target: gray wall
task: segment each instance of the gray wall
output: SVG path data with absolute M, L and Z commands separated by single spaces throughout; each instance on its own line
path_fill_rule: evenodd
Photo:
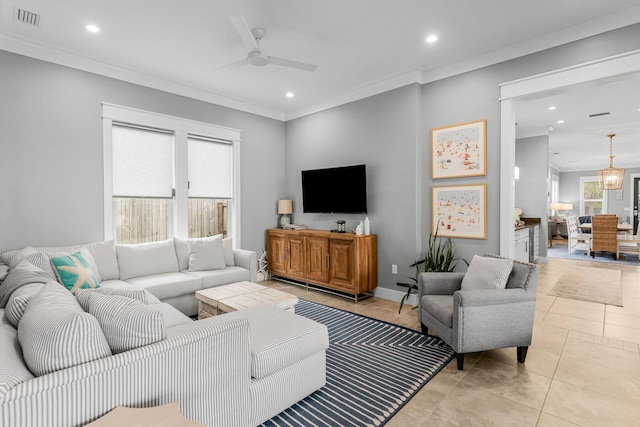
M 592 37 L 460 75 L 423 85 L 423 132 L 424 150 L 429 145 L 429 129 L 467 121 L 487 119 L 487 162 L 488 172 L 486 177 L 449 180 L 431 180 L 430 166 L 425 167 L 422 176 L 423 232 L 424 236 L 431 231 L 431 203 L 430 194 L 432 185 L 440 185 L 470 183 L 487 183 L 487 240 L 454 239 L 458 254 L 469 261 L 474 254 L 491 253 L 499 253 L 500 239 L 499 233 L 500 179 L 500 121 L 499 84 L 505 82 L 594 60 L 634 50 L 640 49 L 640 24 L 630 26 Z M 427 152 L 422 157 L 428 166 L 430 160 Z
M 588 171 L 561 172 L 559 186 L 560 200 L 564 202 L 572 203 L 574 207 L 573 214 L 579 215 L 580 191 L 580 177 L 597 176 L 597 170 L 590 170 Z M 630 208 L 631 197 L 630 184 L 631 182 L 630 173 L 640 174 L 640 167 L 638 168 L 625 168 L 625 174 L 621 200 L 617 200 L 616 195 L 618 191 L 608 191 L 607 209 L 607 213 L 613 213 L 619 216 L 624 215 L 629 223 L 631 215 Z
M 416 151 L 420 89 L 417 83 L 375 96 L 291 121 L 286 123 L 286 179 L 287 196 L 294 200 L 293 221 L 318 229 L 336 229 L 336 220 L 343 219 L 347 221 L 347 229 L 355 228 L 364 215 L 321 214 L 304 214 L 302 204 L 301 170 L 360 164 L 367 164 L 368 213 L 371 223 L 371 232 L 377 235 L 378 275 L 378 286 L 394 289 L 396 281 L 404 281 L 411 272 L 408 267 L 416 257 L 416 166 Z M 398 276 L 391 275 L 391 264 L 398 264 Z
M 547 256 L 548 210 L 548 187 L 547 183 L 548 167 L 548 135 L 517 139 L 516 142 L 515 163 L 520 169 L 520 178 L 515 184 L 515 206 L 523 210 L 523 216 L 528 217 L 540 218 L 541 222 L 540 227 L 539 254 L 542 258 Z
M 94 241 L 103 239 L 103 178 L 101 101 L 241 129 L 241 141 L 242 247 L 260 252 L 264 244 L 264 230 L 273 225 L 276 215 L 272 204 L 280 197 L 284 182 L 284 124 L 278 121 L 61 66 L 5 52 L 0 50 L 0 163 L 0 181 L 3 186 L 0 210 L 0 250 L 19 248 L 28 245 L 56 245 Z

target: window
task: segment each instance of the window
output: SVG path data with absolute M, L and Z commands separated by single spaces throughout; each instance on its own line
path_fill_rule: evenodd
M 591 216 L 607 212 L 607 196 L 606 191 L 604 191 L 598 177 L 596 176 L 590 177 L 580 177 L 580 216 L 588 215 Z
M 105 239 L 115 239 L 117 243 L 136 243 L 163 240 L 173 237 L 201 237 L 218 234 L 233 236 L 235 242 L 239 242 L 240 195 L 239 168 L 239 131 L 214 125 L 117 106 L 104 103 L 103 107 L 104 163 Z
M 204 237 L 218 234 L 222 234 L 226 237 L 228 233 L 228 202 L 232 196 L 232 146 L 226 141 L 222 141 L 193 136 L 188 137 L 188 185 L 189 237 Z
M 173 135 L 168 132 L 114 124 L 112 131 L 112 141 L 113 211 L 115 223 L 115 240 L 119 243 L 135 243 L 165 240 L 171 235 L 169 227 L 171 220 L 171 202 L 174 185 L 173 168 Z

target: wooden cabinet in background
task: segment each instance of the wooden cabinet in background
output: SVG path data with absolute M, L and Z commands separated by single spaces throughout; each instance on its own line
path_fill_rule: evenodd
M 294 230 L 272 229 L 267 231 L 268 265 L 269 273 L 274 276 L 290 279 L 331 289 L 354 295 L 369 293 L 377 286 L 377 256 L 375 235 L 356 235 L 348 233 L 336 233 L 318 230 Z

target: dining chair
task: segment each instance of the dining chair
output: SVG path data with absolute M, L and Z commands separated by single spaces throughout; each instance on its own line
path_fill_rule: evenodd
M 607 214 L 609 215 L 595 215 L 592 219 L 592 230 L 591 253 L 592 258 L 595 258 L 595 252 L 607 252 L 612 254 L 615 260 L 617 258 L 618 242 L 617 229 L 618 219 L 616 215 Z
M 577 250 L 585 251 L 588 256 L 591 251 L 591 247 L 592 233 L 584 233 L 580 231 L 579 226 L 579 220 L 577 216 L 570 216 L 566 218 L 568 231 L 568 253 L 571 254 Z

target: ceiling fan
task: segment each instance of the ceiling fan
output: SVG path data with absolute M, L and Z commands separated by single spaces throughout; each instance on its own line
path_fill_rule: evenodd
M 232 68 L 246 64 L 250 64 L 256 66 L 263 66 L 270 64 L 310 71 L 314 71 L 318 66 L 293 60 L 269 56 L 260 48 L 259 41 L 265 36 L 266 32 L 263 28 L 252 28 L 251 30 L 243 16 L 231 16 L 231 19 L 236 29 L 248 50 L 247 58 L 218 68 L 218 70 Z

